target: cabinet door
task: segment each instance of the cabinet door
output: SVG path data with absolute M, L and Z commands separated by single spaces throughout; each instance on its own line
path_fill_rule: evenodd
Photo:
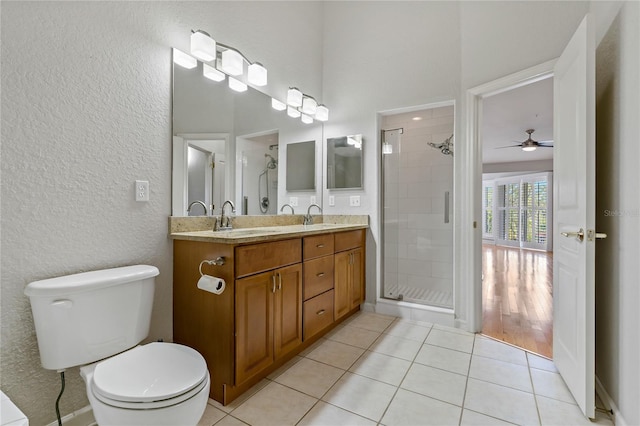
M 273 272 L 268 272 L 236 280 L 236 312 L 235 316 L 236 324 L 236 384 L 240 384 L 248 378 L 267 367 L 273 362 L 273 304 L 275 284 L 275 277 Z
M 351 256 L 350 287 L 350 310 L 361 304 L 364 300 L 364 268 L 363 249 L 355 249 L 350 252 Z
M 291 266 L 279 269 L 274 271 L 276 282 L 276 290 L 274 294 L 274 355 L 276 359 L 294 349 L 302 343 L 302 264 L 297 264 Z
M 334 257 L 334 262 L 335 266 L 334 271 L 334 290 L 335 294 L 334 313 L 334 319 L 336 320 L 340 318 L 350 311 L 351 302 L 350 289 L 349 290 L 351 252 L 346 251 L 344 252 L 336 253 Z

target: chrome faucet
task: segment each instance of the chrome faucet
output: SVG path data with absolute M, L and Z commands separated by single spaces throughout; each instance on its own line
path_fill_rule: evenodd
M 225 208 L 227 204 L 231 206 L 231 212 L 234 213 L 236 212 L 234 204 L 229 199 L 223 203 L 221 211 L 221 215 L 218 223 L 217 219 L 215 223 L 214 231 L 219 230 L 228 230 L 232 229 L 232 225 L 230 223 L 230 219 L 227 215 L 225 218 Z M 226 223 L 225 221 L 226 218 Z
M 315 204 L 311 204 L 308 208 L 307 213 L 304 217 L 303 222 L 304 225 L 309 225 L 313 224 L 313 219 L 310 213 L 312 207 L 316 206 L 320 213 L 322 213 L 322 209 L 319 205 Z
M 291 214 L 295 214 L 294 208 L 289 204 L 287 203 L 288 204 L 284 204 L 281 208 L 280 212 L 283 212 L 285 208 L 285 207 L 289 207 L 291 210 Z
M 208 215 L 208 211 L 206 206 L 204 202 L 197 200 L 190 203 L 187 209 L 187 215 L 189 214 L 191 209 L 194 204 L 198 204 L 202 206 L 204 210 L 204 215 L 206 216 Z

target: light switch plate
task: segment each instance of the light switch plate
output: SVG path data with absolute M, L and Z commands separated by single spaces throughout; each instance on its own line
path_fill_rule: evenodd
M 310 196 L 310 204 L 316 204 L 316 196 Z
M 335 196 L 331 195 L 329 197 L 329 206 L 335 206 Z
M 360 196 L 356 195 L 354 196 L 350 196 L 350 206 L 357 207 L 361 206 L 360 205 Z
M 298 197 L 290 197 L 290 199 L 289 204 L 293 207 L 299 206 L 298 205 Z

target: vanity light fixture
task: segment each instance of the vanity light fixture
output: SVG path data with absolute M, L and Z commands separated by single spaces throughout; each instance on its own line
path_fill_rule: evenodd
M 235 50 L 231 49 L 227 49 L 222 52 L 221 61 L 221 69 L 226 73 L 233 76 L 237 76 L 243 74 L 243 58 L 241 54 Z
M 214 39 L 210 37 L 207 33 L 201 30 L 199 30 L 191 33 L 191 54 L 197 58 L 202 60 L 206 62 L 211 61 L 216 59 L 217 54 L 216 43 Z
M 306 114 L 302 113 L 301 116 L 301 121 L 306 124 L 310 124 L 313 123 L 313 118 L 310 116 Z
M 287 113 L 290 117 L 295 118 L 297 118 L 301 116 L 301 112 L 298 109 L 291 106 L 288 106 L 287 109 Z
M 180 50 L 173 48 L 173 62 L 178 65 L 187 69 L 194 69 L 197 65 L 197 60 L 193 57 L 185 53 Z
M 266 68 L 262 66 L 262 64 L 256 62 L 248 66 L 248 76 L 247 76 L 249 83 L 250 83 L 256 86 L 265 86 L 267 83 L 267 72 Z
M 315 99 L 309 96 L 304 96 L 303 98 L 301 111 L 306 114 L 313 115 L 315 115 L 317 108 L 317 103 Z
M 317 106 L 315 115 L 315 119 L 319 121 L 327 121 L 328 119 L 328 115 L 329 111 L 327 107 L 321 104 Z
M 226 77 L 226 75 L 222 72 L 211 66 L 203 63 L 203 76 L 209 79 L 214 81 L 219 82 L 223 81 Z
M 301 107 L 303 103 L 303 94 L 298 88 L 294 87 L 290 87 L 287 93 L 287 104 L 291 106 L 292 107 Z
M 278 100 L 274 98 L 272 98 L 271 105 L 272 103 L 272 108 L 278 111 L 282 111 L 286 109 L 287 109 L 287 105 L 285 103 Z
M 248 86 L 244 83 L 240 81 L 233 77 L 229 76 L 228 82 L 229 88 L 237 92 L 245 92 L 248 88 Z

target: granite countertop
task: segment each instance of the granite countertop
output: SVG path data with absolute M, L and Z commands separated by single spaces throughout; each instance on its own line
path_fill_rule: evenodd
M 322 216 L 322 222 L 307 225 L 297 224 L 293 221 L 286 221 L 282 224 L 282 218 L 272 221 L 262 218 L 258 221 L 254 218 L 238 216 L 233 219 L 234 230 L 212 231 L 210 227 L 202 229 L 202 224 L 209 224 L 201 218 L 170 218 L 170 238 L 176 240 L 186 240 L 219 243 L 235 244 L 270 241 L 336 232 L 368 228 L 368 216 Z M 259 226 L 242 226 L 245 225 L 256 225 L 259 222 Z M 192 224 L 185 222 L 191 220 Z M 191 229 L 195 227 L 201 229 Z M 273 222 L 277 223 L 271 226 Z

